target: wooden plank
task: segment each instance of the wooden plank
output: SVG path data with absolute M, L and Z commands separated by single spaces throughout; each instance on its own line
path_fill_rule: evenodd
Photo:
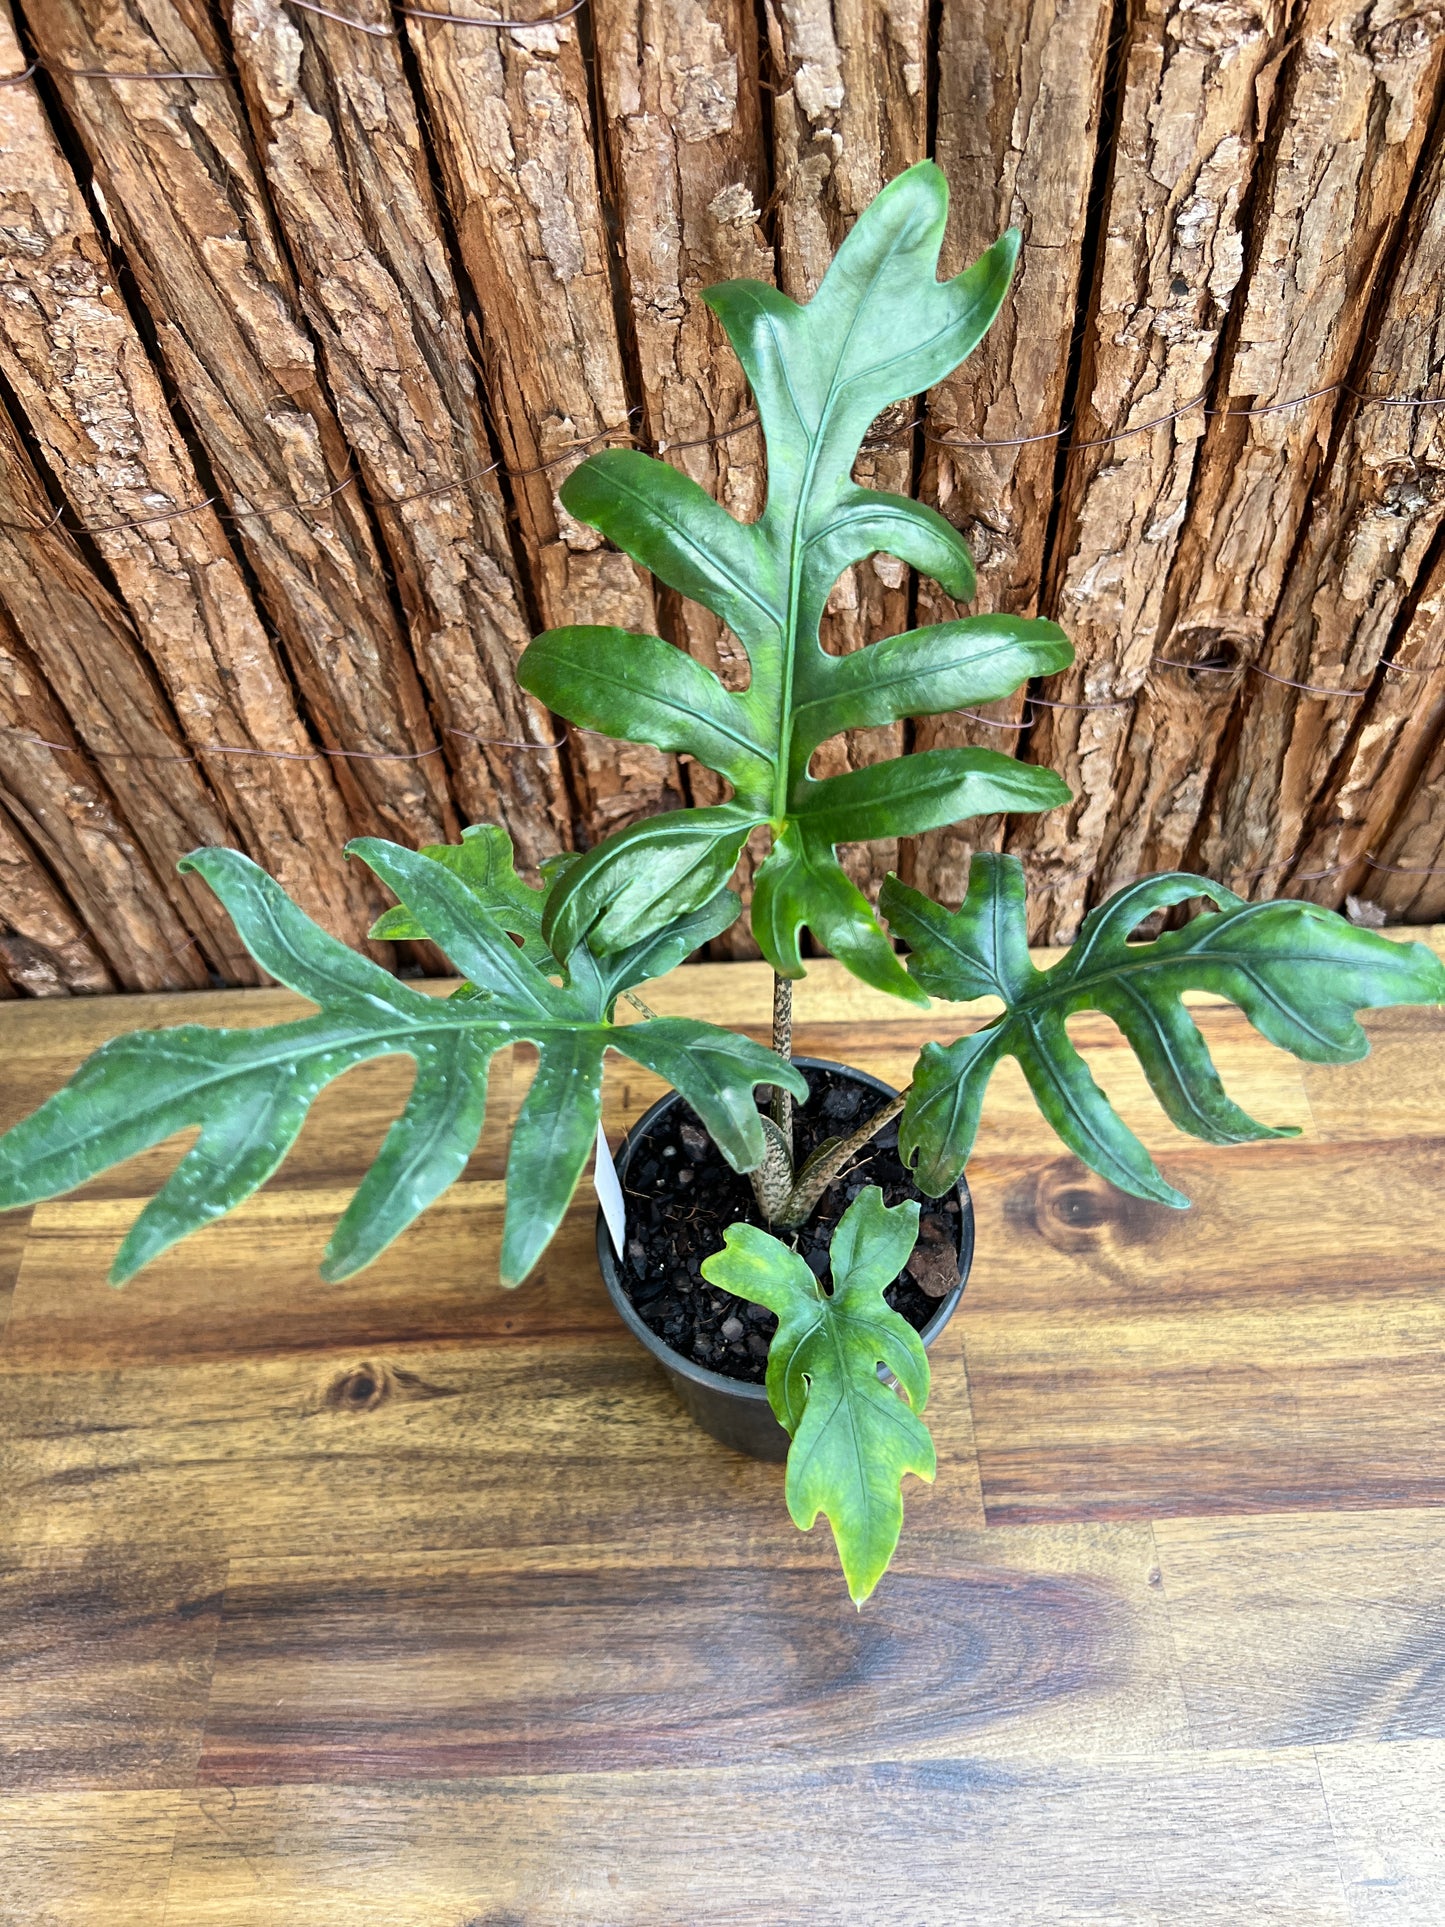
M 99 951 L 53 883 L 7 810 L 0 802 L 0 965 L 16 990 L 37 998 L 66 997 L 73 993 L 93 995 L 115 989 L 115 981 Z
M 1424 1505 L 1442 1499 L 1445 1312 L 1440 1301 L 1436 1226 L 1445 1138 L 1399 1140 L 1386 1167 L 1370 1144 L 1281 1144 L 1174 1155 L 1164 1167 L 1195 1204 L 1187 1215 L 1125 1197 L 1070 1160 L 979 1160 L 969 1169 L 980 1229 L 974 1273 L 960 1311 L 987 1515 L 996 1522 L 1308 1508 Z
M 1382 1144 L 1381 1188 L 1388 1194 L 1390 1153 L 1382 1148 L 1389 1139 L 1438 1136 L 1445 1118 L 1441 1078 L 1445 1063 L 1445 1010 L 1419 1007 L 1364 1013 L 1361 1020 L 1372 1041 L 1369 1057 L 1346 1066 L 1302 1066 L 1303 1080 L 1315 1126 L 1322 1138 Z
M 181 1797 L 171 1792 L 115 1792 L 68 1790 L 34 1794 L 0 1793 L 0 1853 L 6 1870 L 0 1917 L 10 1927 L 158 1927 L 164 1913 L 171 1851 Z M 188 1815 L 199 1811 L 194 1797 L 186 1803 Z
M 988 335 L 965 364 L 928 396 L 919 494 L 961 529 L 976 558 L 980 608 L 1029 616 L 1037 614 L 1059 446 L 1052 436 L 1062 423 L 1112 9 L 1106 0 L 1069 0 L 999 7 L 982 0 L 945 0 L 937 24 L 938 97 L 934 157 L 950 178 L 950 215 L 939 272 L 957 274 L 1013 224 L 1025 237 L 1013 290 Z M 931 832 L 902 853 L 910 880 L 941 901 L 962 901 L 972 850 L 1000 847 L 1004 819 L 995 818 Z M 914 728 L 915 748 L 977 746 L 1012 754 L 1024 716 L 1023 693 L 977 711 L 1000 728 L 972 722 L 958 714 L 922 720 Z M 918 579 L 918 623 L 948 621 L 963 612 L 928 578 Z M 970 451 L 950 444 L 982 440 L 1005 445 Z
M 1343 398 L 1331 388 L 1350 374 L 1379 269 L 1409 195 L 1445 58 L 1445 36 L 1413 26 L 1377 39 L 1358 35 L 1354 0 L 1309 0 L 1297 19 L 1297 40 L 1280 73 L 1275 128 L 1259 188 L 1262 210 L 1231 328 L 1158 636 L 1161 652 L 1198 660 L 1200 647 L 1287 676 L 1296 674 L 1286 632 L 1268 635 L 1311 494 L 1322 474 Z M 1106 846 L 1098 888 L 1175 864 L 1199 825 L 1197 861 L 1227 882 L 1279 853 L 1255 825 L 1274 813 L 1258 791 L 1279 788 L 1295 718 L 1293 693 L 1252 674 L 1234 691 L 1231 678 L 1173 673 L 1149 681 L 1141 691 L 1134 756 L 1148 772 L 1131 809 L 1131 830 Z M 1198 771 L 1211 769 L 1232 712 L 1240 718 L 1206 804 Z M 1300 808 L 1288 794 L 1280 808 Z
M 157 330 L 158 351 L 213 471 L 316 731 L 327 747 L 387 757 L 341 759 L 334 770 L 357 827 L 413 844 L 455 835 L 456 817 L 440 756 L 416 756 L 435 741 L 416 669 L 393 612 L 387 578 L 365 504 L 348 480 L 352 457 L 318 371 L 316 347 L 303 317 L 220 34 L 201 6 L 181 0 L 150 10 L 123 0 L 53 0 L 34 24 L 37 47 L 92 166 L 103 218 L 122 249 Z M 220 74 L 215 80 L 98 81 L 73 77 L 73 68 Z
M 718 1507 L 727 1508 L 732 1530 L 789 1537 L 779 1469 L 740 1459 L 694 1429 L 653 1364 L 619 1324 L 615 1336 L 557 1335 L 471 1350 L 418 1342 L 175 1367 L 135 1365 L 123 1372 L 2 1371 L 0 1458 L 11 1501 L 0 1544 L 140 1548 L 263 1556 L 349 1547 L 361 1516 L 376 1534 L 439 1548 L 504 1546 L 536 1540 L 575 1547 L 626 1538 L 661 1553 L 671 1533 L 714 1531 Z M 941 1467 L 938 1485 L 920 1497 L 916 1512 L 939 1524 L 978 1524 L 970 1423 L 959 1350 L 950 1344 L 939 1361 L 934 1429 Z
M 590 446 L 632 438 L 634 423 L 613 296 L 613 261 L 594 153 L 590 87 L 576 15 L 525 33 L 407 19 L 407 27 L 462 262 L 484 315 L 483 371 L 538 606 L 545 624 L 593 623 L 655 633 L 656 611 L 650 585 L 632 562 L 564 513 L 556 491 Z M 588 837 L 678 803 L 682 790 L 675 761 L 644 745 L 615 744 L 587 732 L 572 732 L 567 753 Z
M 1035 936 L 1064 941 L 1076 928 L 1105 838 L 1126 834 L 1134 816 L 1127 786 L 1147 778 L 1149 755 L 1140 736 L 1127 751 L 1130 708 L 1152 665 L 1170 571 L 1191 492 L 1204 421 L 1198 408 L 1185 408 L 1207 388 L 1244 261 L 1243 215 L 1264 131 L 1272 82 L 1297 10 L 1292 0 L 1264 0 L 1240 13 L 1168 0 L 1139 0 L 1129 10 L 1109 186 L 1078 389 L 1079 401 L 1045 604 L 1076 644 L 1077 665 L 1047 685 L 1050 700 L 1115 707 L 1045 710 L 1031 729 L 1029 759 L 1066 773 L 1076 800 L 1042 817 L 1014 822 L 1007 841 L 1029 861 Z
M 1436 1684 L 1445 1661 L 1445 1517 L 1437 1510 L 1290 1516 L 1212 1521 L 1160 1520 L 1154 1532 L 1194 1745 L 1204 1748 L 1275 1748 L 1349 1742 L 1445 1739 L 1445 1709 Z
M 195 1782 L 226 1568 L 215 1561 L 136 1562 L 125 1555 L 100 1559 L 46 1551 L 0 1560 L 0 1776 L 7 1789 L 57 1787 L 121 1789 L 189 1785 Z
M 0 1215 L 0 1348 L 2 1348 L 11 1305 L 14 1285 L 24 1251 L 30 1220 L 30 1211 L 24 1210 Z
M 231 9 L 231 42 L 273 202 L 300 280 L 303 301 L 348 440 L 366 479 L 465 820 L 504 824 L 528 867 L 570 842 L 570 814 L 556 754 L 514 752 L 513 744 L 551 744 L 554 732 L 545 709 L 515 686 L 515 661 L 530 636 L 507 525 L 415 103 L 385 0 L 367 0 L 348 18 L 383 30 L 374 32 L 270 0 L 247 0 Z M 397 765 L 381 771 L 396 789 Z
M 191 933 L 178 917 L 145 854 L 132 837 L 103 778 L 78 747 L 65 715 L 0 607 L 0 778 L 12 817 L 63 888 L 123 988 L 155 991 L 205 986 L 209 975 Z
M 1318 1748 L 1316 1756 L 1330 1815 L 1331 1831 L 1350 1908 L 1351 1927 L 1434 1927 L 1445 1882 L 1445 1834 L 1440 1821 L 1445 1809 L 1445 1746 L 1436 1740 L 1381 1746 L 1334 1746 Z
M 0 365 L 52 474 L 76 517 L 88 526 L 162 681 L 189 746 L 220 745 L 249 753 L 207 758 L 208 773 L 245 845 L 321 923 L 356 942 L 363 938 L 379 901 L 356 864 L 344 864 L 338 853 L 351 828 L 330 766 L 315 760 L 278 650 L 261 624 L 214 508 L 150 520 L 169 507 L 191 511 L 206 495 L 121 294 L 100 235 L 42 112 L 33 81 L 0 90 L 0 147 L 11 188 L 3 207 L 14 295 L 0 306 Z M 0 5 L 0 68 L 9 74 L 26 67 L 7 7 Z
M 1178 1922 L 1344 1927 L 1348 1921 L 1315 1762 L 1308 1754 L 1018 1769 L 967 1761 L 598 1775 L 421 1786 L 242 1788 L 226 1799 L 202 1795 L 177 1828 L 169 1917 L 204 1927 L 347 1927 L 384 1909 L 388 1927 L 434 1927 L 441 1921 L 537 1927 L 650 1927 L 660 1921 L 727 1927 L 758 1918 L 780 1927 L 842 1927 L 898 1919 L 917 1927 L 1011 1927 L 1064 1921 L 1106 1927 L 1165 1927 Z
M 179 877 L 174 869 L 180 858 L 199 845 L 234 845 L 238 838 L 196 761 L 187 759 L 184 743 L 131 623 L 117 600 L 82 558 L 74 539 L 53 521 L 54 510 L 14 423 L 0 408 L 0 597 L 36 664 L 42 669 L 78 740 L 96 758 L 128 826 L 150 857 L 160 889 L 189 930 L 198 934 L 205 957 L 233 983 L 256 984 L 260 975 L 213 895 L 197 879 Z M 32 718 L 24 734 L 43 733 Z
M 242 1565 L 229 1585 L 199 1776 L 203 1784 L 437 1779 L 756 1764 L 777 1760 L 975 1756 L 1078 1758 L 1163 1751 L 1182 1740 L 1182 1712 L 1147 1530 L 912 1536 L 865 1612 L 850 1612 L 829 1564 L 740 1564 L 725 1526 L 714 1557 L 695 1564 L 534 1569 L 494 1555 L 392 1556 Z
M 918 0 L 768 0 L 764 9 L 769 46 L 779 284 L 795 300 L 811 298 L 848 229 L 887 181 L 926 155 L 928 136 L 928 7 Z M 904 564 L 882 554 L 848 569 L 830 594 L 822 630 L 823 646 L 841 655 L 908 628 L 909 576 Z M 852 473 L 861 485 L 909 495 L 912 491 L 914 402 L 896 403 L 872 428 Z M 822 777 L 903 754 L 905 737 L 902 723 L 849 733 L 820 747 L 811 766 Z M 871 899 L 898 861 L 898 839 L 884 838 L 842 849 L 843 866 Z
M 0 1358 L 9 1371 L 90 1369 L 159 1362 L 183 1364 L 239 1357 L 368 1350 L 391 1345 L 501 1344 L 618 1335 L 618 1322 L 596 1271 L 594 1209 L 583 1199 L 525 1289 L 507 1293 L 496 1286 L 504 1194 L 499 1180 L 458 1183 L 372 1267 L 341 1286 L 326 1286 L 318 1276 L 318 1260 L 352 1189 L 324 1189 L 311 1177 L 246 1203 L 199 1246 L 169 1253 L 119 1293 L 105 1283 L 110 1259 L 138 1209 L 132 1198 L 38 1206 Z

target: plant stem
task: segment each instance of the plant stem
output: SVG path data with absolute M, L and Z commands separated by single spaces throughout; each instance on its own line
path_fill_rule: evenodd
M 639 997 L 630 991 L 624 991 L 622 995 L 624 1000 L 632 1006 L 646 1019 L 653 1019 L 657 1014 Z
M 810 1216 L 824 1192 L 851 1158 L 865 1147 L 879 1131 L 904 1109 L 912 1085 L 885 1101 L 857 1130 L 833 1146 L 824 1158 L 813 1157 L 799 1174 L 791 1194 L 775 1221 L 781 1228 L 796 1229 Z
M 772 1029 L 772 1050 L 785 1061 L 792 1061 L 792 981 L 774 972 L 774 987 Z M 790 1156 L 792 1149 L 792 1095 L 780 1086 L 774 1086 L 771 1107 L 772 1118 L 785 1138 Z

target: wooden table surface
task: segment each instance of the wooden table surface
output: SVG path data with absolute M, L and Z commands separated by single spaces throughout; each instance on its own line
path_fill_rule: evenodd
M 1106 1023 L 1075 1020 L 1101 1080 L 1196 1206 L 1182 1214 L 1126 1198 L 1060 1152 L 1007 1067 L 994 1081 L 974 1162 L 978 1254 L 961 1309 L 933 1355 L 937 1485 L 909 1481 L 901 1554 L 862 1613 L 850 1607 L 824 1525 L 802 1536 L 786 1520 L 780 1469 L 736 1457 L 695 1431 L 609 1307 L 594 1264 L 591 1196 L 581 1197 L 533 1283 L 511 1294 L 495 1283 L 506 1121 L 528 1073 L 498 1060 L 489 1130 L 463 1181 L 367 1273 L 328 1288 L 314 1274 L 327 1233 L 409 1083 L 405 1059 L 357 1070 L 322 1097 L 294 1155 L 264 1194 L 115 1293 L 103 1281 L 110 1252 L 180 1145 L 149 1153 L 70 1198 L 0 1219 L 0 1922 L 6 1927 L 846 1927 L 881 1921 L 908 1927 L 1441 1927 L 1445 1902 L 1445 1010 L 1373 1015 L 1374 1055 L 1356 1067 L 1309 1069 L 1262 1043 L 1231 1008 L 1198 1012 L 1233 1093 L 1266 1121 L 1303 1126 L 1300 1140 L 1216 1151 L 1174 1134 Z M 4 1123 L 28 1110 L 109 1033 L 155 1021 L 270 1022 L 299 1000 L 267 992 L 8 1005 L 0 1015 Z M 958 1023 L 872 995 L 825 963 L 799 988 L 797 1047 L 903 1082 L 918 1044 Z M 761 966 L 689 966 L 648 993 L 658 1007 L 755 1025 L 770 1002 Z M 606 1112 L 613 1139 L 661 1087 L 612 1058 Z

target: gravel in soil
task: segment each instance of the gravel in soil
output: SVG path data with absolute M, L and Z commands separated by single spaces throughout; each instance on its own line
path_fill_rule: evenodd
M 690 1107 L 678 1101 L 635 1147 L 622 1178 L 627 1208 L 627 1240 L 622 1272 L 624 1288 L 643 1321 L 669 1348 L 724 1376 L 762 1384 L 769 1344 L 777 1323 L 774 1313 L 709 1285 L 700 1275 L 701 1261 L 723 1247 L 725 1228 L 738 1220 L 764 1225 L 749 1180 L 726 1164 Z M 897 1120 L 892 1121 L 829 1187 L 812 1219 L 790 1241 L 818 1278 L 828 1278 L 828 1249 L 839 1217 L 866 1186 L 878 1185 L 888 1206 L 912 1200 L 921 1204 L 919 1241 L 908 1266 L 884 1292 L 888 1303 L 920 1330 L 958 1279 L 959 1199 L 926 1199 L 914 1184 L 898 1154 Z M 794 1112 L 795 1155 L 799 1165 L 825 1138 L 847 1136 L 884 1102 L 872 1087 L 838 1073 L 799 1066 L 810 1087 L 809 1103 Z

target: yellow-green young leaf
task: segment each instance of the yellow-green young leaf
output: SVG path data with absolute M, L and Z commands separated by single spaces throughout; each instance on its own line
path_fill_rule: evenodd
M 930 1482 L 937 1471 L 933 1443 L 920 1417 L 930 1388 L 927 1357 L 918 1333 L 884 1300 L 884 1290 L 901 1271 L 916 1241 L 919 1213 L 916 1202 L 887 1208 L 877 1187 L 867 1187 L 842 1215 L 830 1247 L 831 1295 L 794 1250 L 760 1229 L 740 1222 L 727 1229 L 724 1249 L 703 1261 L 701 1274 L 713 1285 L 773 1310 L 780 1321 L 769 1351 L 766 1389 L 774 1413 L 791 1436 L 786 1478 L 787 1503 L 795 1524 L 807 1531 L 822 1511 L 829 1519 L 851 1597 L 859 1606 L 871 1594 L 892 1558 L 903 1524 L 902 1479 L 909 1471 Z M 879 1366 L 893 1373 L 902 1397 L 881 1381 Z
M 1162 1107 L 1180 1129 L 1218 1145 L 1297 1134 L 1293 1128 L 1260 1124 L 1227 1097 L 1199 1029 L 1181 999 L 1186 990 L 1212 991 L 1236 1003 L 1265 1038 L 1309 1062 L 1345 1062 L 1366 1055 L 1369 1041 L 1353 1014 L 1364 1008 L 1445 1001 L 1445 966 L 1422 943 L 1394 943 L 1307 901 L 1248 903 L 1208 878 L 1172 872 L 1130 885 L 1088 915 L 1073 946 L 1051 970 L 1039 971 L 1028 956 L 1024 872 L 1017 858 L 982 853 L 973 858 L 966 902 L 952 913 L 890 876 L 880 895 L 880 910 L 909 949 L 907 969 L 923 990 L 950 1000 L 998 995 L 1007 1007 L 996 1021 L 947 1045 L 923 1046 L 900 1127 L 900 1149 L 923 1191 L 939 1196 L 956 1181 L 972 1148 L 986 1083 L 1002 1056 L 1016 1057 L 1047 1120 L 1076 1155 L 1123 1190 L 1175 1207 L 1188 1206 L 1110 1104 L 1066 1034 L 1067 1017 L 1090 1007 L 1109 1016 L 1132 1046 Z M 1201 897 L 1219 906 L 1149 943 L 1131 944 L 1130 935 L 1152 912 Z
M 714 673 L 658 638 L 585 625 L 546 632 L 525 651 L 518 671 L 521 684 L 575 724 L 695 757 L 733 786 L 728 804 L 659 816 L 611 836 L 574 866 L 546 909 L 546 937 L 562 952 L 585 937 L 602 953 L 639 941 L 661 915 L 682 915 L 724 885 L 752 828 L 770 825 L 774 848 L 760 872 L 752 925 L 763 954 L 782 975 L 802 976 L 801 932 L 806 928 L 866 982 L 921 1002 L 866 899 L 850 884 L 835 855 L 839 843 L 922 832 L 975 814 L 1053 808 L 1070 794 L 1056 775 L 985 750 L 929 752 L 818 780 L 807 769 L 815 749 L 838 733 L 993 700 L 1070 662 L 1073 650 L 1054 623 L 989 614 L 920 629 L 838 659 L 821 649 L 818 627 L 831 586 L 849 565 L 884 551 L 935 577 L 959 601 L 974 593 L 973 563 L 958 533 L 933 509 L 854 484 L 850 474 L 863 434 L 882 409 L 937 382 L 976 346 L 1005 296 L 1019 246 L 1013 230 L 954 280 L 936 279 L 948 199 L 943 173 L 926 161 L 893 180 L 855 223 L 812 301 L 802 306 L 763 283 L 733 281 L 707 292 L 752 385 L 768 448 L 768 504 L 757 523 L 741 524 L 679 470 L 636 451 L 608 451 L 582 462 L 561 489 L 568 513 L 603 532 L 671 587 L 711 608 L 740 638 L 752 666 L 748 689 L 730 693 Z
M 186 1127 L 200 1127 L 198 1140 L 125 1238 L 111 1274 L 119 1284 L 173 1243 L 237 1205 L 278 1168 L 321 1088 L 354 1065 L 383 1054 L 409 1053 L 418 1067 L 409 1100 L 338 1225 L 323 1262 L 323 1276 L 339 1280 L 371 1262 L 463 1169 L 482 1128 L 489 1061 L 497 1050 L 526 1039 L 540 1051 L 536 1080 L 514 1128 L 503 1242 L 503 1282 L 519 1283 L 555 1232 L 596 1138 L 602 1057 L 609 1047 L 668 1077 L 700 1116 L 726 1158 L 740 1171 L 761 1163 L 765 1146 L 753 1089 L 782 1083 L 805 1100 L 806 1082 L 764 1047 L 700 1021 L 670 1017 L 617 1027 L 610 1012 L 618 990 L 711 935 L 736 913 L 736 898 L 661 929 L 636 951 L 601 961 L 579 949 L 565 975 L 539 937 L 539 912 L 494 832 L 471 843 L 462 867 L 371 838 L 349 846 L 391 887 L 415 930 L 440 946 L 468 981 L 463 994 L 443 999 L 420 994 L 321 930 L 256 865 L 235 850 L 205 849 L 184 860 L 219 896 L 248 949 L 269 974 L 318 1005 L 317 1015 L 271 1028 L 230 1030 L 191 1025 L 119 1036 L 88 1058 L 67 1086 L 0 1138 L 0 1210 L 55 1196 Z

